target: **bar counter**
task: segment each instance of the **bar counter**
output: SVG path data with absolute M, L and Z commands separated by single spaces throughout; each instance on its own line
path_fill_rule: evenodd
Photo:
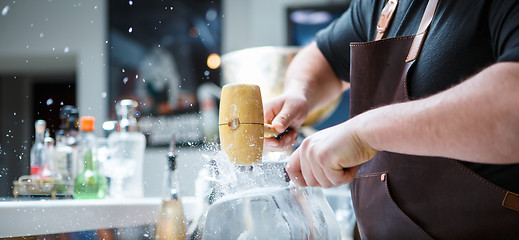
M 113 199 L 91 200 L 74 200 L 70 199 L 62 200 L 32 200 L 28 201 L 20 200 L 12 200 L 0 201 L 0 238 L 53 234 L 101 229 L 107 229 L 152 224 L 156 223 L 160 210 L 161 198 L 136 198 L 134 199 Z M 186 197 L 182 199 L 185 214 L 188 219 L 194 215 L 193 211 L 196 211 L 196 202 L 194 197 Z

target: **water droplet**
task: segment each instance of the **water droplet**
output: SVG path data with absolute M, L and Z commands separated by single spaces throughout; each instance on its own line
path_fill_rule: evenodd
M 17 114 L 18 113 L 14 112 L 13 115 L 16 116 Z
M 47 106 L 49 106 L 53 104 L 53 100 L 54 99 L 50 98 L 49 99 L 48 98 L 46 102 Z
M 39 37 L 40 35 L 40 38 L 43 38 L 44 34 L 45 33 L 40 33 Z
M 96 5 L 95 4 L 94 9 L 97 9 L 99 7 Z
M 211 8 L 212 9 L 209 9 L 206 13 L 206 20 L 211 22 L 216 20 L 217 18 L 217 12 L 216 10 Z
M 65 47 L 64 50 L 65 53 L 68 53 L 70 49 L 68 48 L 70 47 Z
M 106 92 L 102 92 L 101 95 L 102 98 L 106 98 L 107 97 L 107 93 Z
M 10 8 L 9 5 L 6 5 L 2 10 L 2 14 L 3 16 L 7 15 L 8 12 Z
M 204 74 L 206 76 L 207 76 L 211 73 L 209 71 L 205 71 Z
M 126 84 L 128 81 L 128 77 L 125 77 L 123 80 L 123 84 Z
M 129 3 L 130 7 L 131 6 L 133 5 L 133 1 L 130 0 Z
M 133 28 L 131 26 L 128 30 L 129 33 L 132 33 L 133 32 Z
M 122 69 L 123 74 L 125 71 L 125 69 Z

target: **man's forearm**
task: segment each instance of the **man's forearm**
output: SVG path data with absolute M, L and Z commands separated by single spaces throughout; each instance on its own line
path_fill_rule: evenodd
M 318 109 L 325 106 L 330 102 L 334 100 L 345 90 L 346 86 L 337 76 L 333 71 L 325 58 L 320 51 L 315 43 L 312 43 L 299 52 L 297 56 L 295 57 L 287 71 L 285 85 L 285 91 L 294 91 L 304 95 L 308 101 L 310 111 Z
M 386 106 L 364 113 L 353 119 L 352 123 L 359 124 L 358 136 L 375 149 L 381 151 L 389 151 L 408 154 L 448 157 L 468 161 L 484 163 L 519 163 L 519 63 L 500 63 L 491 66 L 460 84 L 436 95 L 419 100 Z

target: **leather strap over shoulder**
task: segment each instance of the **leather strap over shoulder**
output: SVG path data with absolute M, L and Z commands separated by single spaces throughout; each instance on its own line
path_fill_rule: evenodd
M 429 0 L 420 24 L 419 28 L 410 48 L 409 53 L 406 59 L 406 62 L 410 62 L 415 61 L 420 51 L 425 38 L 425 36 L 434 16 L 439 0 Z
M 396 9 L 398 4 L 398 0 L 388 0 L 379 17 L 379 20 L 377 24 L 377 34 L 375 40 L 379 40 L 383 38 L 385 35 L 387 27 L 388 27 L 391 20 Z

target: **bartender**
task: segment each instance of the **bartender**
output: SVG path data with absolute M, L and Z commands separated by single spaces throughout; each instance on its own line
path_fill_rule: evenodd
M 340 18 L 318 34 L 315 42 L 301 50 L 287 70 L 285 92 L 265 105 L 265 122 L 271 123 L 278 132 L 299 127 L 310 111 L 320 108 L 338 97 L 344 90 L 351 88 L 351 120 L 318 132 L 306 138 L 290 157 L 286 169 L 292 180 L 300 186 L 331 187 L 351 183 L 352 197 L 360 233 L 363 239 L 502 239 L 519 238 L 519 117 L 519 3 L 515 1 L 479 1 L 353 0 L 349 9 Z M 294 143 L 296 133 L 291 133 L 279 140 L 271 139 L 265 141 L 268 148 L 284 148 Z

